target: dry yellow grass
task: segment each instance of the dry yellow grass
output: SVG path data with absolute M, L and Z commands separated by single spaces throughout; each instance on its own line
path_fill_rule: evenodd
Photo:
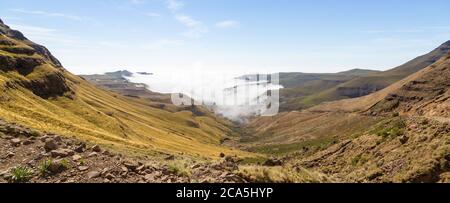
M 302 168 L 296 168 L 293 166 L 280 166 L 276 167 L 254 166 L 241 166 L 238 173 L 239 175 L 248 181 L 256 183 L 311 183 L 334 182 L 328 178 L 324 175 L 317 172 L 313 172 Z
M 219 158 L 219 154 L 236 155 L 242 157 L 252 157 L 258 155 L 220 146 L 220 141 L 223 137 L 234 133 L 231 129 L 232 124 L 225 120 L 218 118 L 196 116 L 187 111 L 174 113 L 156 108 L 151 107 L 150 103 L 144 100 L 128 98 L 96 87 L 77 76 L 73 75 L 65 70 L 56 66 L 49 58 L 39 54 L 27 55 L 7 52 L 4 48 L 0 53 L 0 57 L 6 60 L 10 60 L 30 58 L 38 58 L 42 63 L 32 69 L 30 74 L 20 74 L 15 70 L 0 69 L 0 117 L 10 122 L 15 122 L 45 132 L 57 133 L 66 136 L 70 136 L 90 142 L 100 144 L 108 148 L 127 153 L 150 154 L 183 154 L 194 157 Z M 55 96 L 48 99 L 44 99 L 36 95 L 24 85 L 38 81 L 40 85 L 45 86 L 60 85 L 49 82 L 47 76 L 53 73 L 61 74 L 65 79 L 64 83 L 72 90 L 61 96 Z M 1 35 L 2 40 L 7 40 L 13 42 L 17 46 L 32 48 L 28 45 L 32 42 L 14 39 L 5 35 Z

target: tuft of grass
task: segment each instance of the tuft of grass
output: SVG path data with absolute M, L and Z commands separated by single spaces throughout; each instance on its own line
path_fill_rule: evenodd
M 20 166 L 19 166 L 12 169 L 11 170 L 11 175 L 12 175 L 10 180 L 14 183 L 23 183 L 27 182 L 31 179 L 32 173 L 32 172 L 28 167 Z
M 269 167 L 261 166 L 250 165 L 246 166 L 241 166 L 237 174 L 246 180 L 250 182 L 257 183 L 309 183 L 332 182 L 328 178 L 323 175 L 316 172 L 312 172 L 302 168 L 288 167 Z
M 79 160 L 79 164 L 82 165 L 86 165 L 86 160 L 82 158 L 82 159 Z
M 70 160 L 69 162 L 67 159 L 62 159 L 64 160 L 60 160 L 62 161 L 60 162 L 62 166 L 66 169 L 70 168 L 71 166 Z
M 168 166 L 168 171 L 173 174 L 175 174 L 179 176 L 190 177 L 192 174 L 190 169 L 187 164 L 181 161 L 172 161 L 170 162 L 169 162 L 167 166 Z
M 52 172 L 49 171 L 49 167 L 50 167 L 53 161 L 51 159 L 47 159 L 43 161 L 42 161 L 39 166 L 39 170 L 41 175 L 44 176 L 48 175 Z
M 354 166 L 365 164 L 368 160 L 361 154 L 358 155 L 352 159 L 351 160 L 351 165 Z

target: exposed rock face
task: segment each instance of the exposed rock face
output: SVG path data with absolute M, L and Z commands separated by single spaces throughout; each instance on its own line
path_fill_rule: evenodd
M 365 84 L 360 87 L 338 87 L 336 91 L 339 93 L 337 94 L 350 98 L 355 98 L 364 96 L 378 91 L 384 88 L 384 86 L 379 86 L 375 84 L 374 85 L 366 84 Z
M 29 46 L 36 52 L 43 57 L 48 60 L 54 65 L 57 67 L 62 68 L 62 66 L 60 62 L 52 55 L 48 49 L 43 46 L 34 43 L 30 41 L 19 31 L 11 29 L 10 27 L 0 22 L 0 34 L 4 35 L 10 38 L 17 40 L 22 41 Z
M 70 86 L 63 73 L 65 71 L 62 67 L 61 63 L 44 47 L 36 44 L 30 41 L 20 32 L 12 29 L 0 22 L 0 44 L 5 45 L 0 48 L 6 54 L 0 54 L 0 71 L 7 72 L 14 71 L 27 78 L 27 80 L 12 81 L 15 83 L 30 90 L 35 94 L 45 99 L 52 97 L 61 96 L 68 92 L 72 92 Z M 38 74 L 31 74 L 37 71 L 41 72 Z M 37 70 L 40 68 L 44 70 Z

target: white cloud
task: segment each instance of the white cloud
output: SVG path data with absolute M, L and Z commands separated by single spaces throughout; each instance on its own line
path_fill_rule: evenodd
M 36 10 L 31 10 L 15 9 L 11 9 L 9 10 L 15 12 L 19 13 L 35 15 L 38 15 L 52 17 L 56 17 L 65 18 L 71 20 L 78 21 L 82 21 L 83 19 L 83 18 L 78 16 L 66 14 L 61 13 L 51 12 Z
M 143 15 L 145 15 L 149 17 L 161 17 L 161 14 L 153 12 L 148 12 Z
M 179 40 L 162 39 L 154 42 L 143 45 L 142 48 L 147 49 L 153 50 L 158 49 L 159 49 L 167 47 L 182 46 L 183 44 L 183 42 Z
M 177 11 L 183 8 L 184 7 L 184 3 L 178 0 L 167 0 L 167 5 L 168 9 L 172 11 L 173 12 Z
M 187 32 L 183 33 L 184 36 L 191 38 L 199 38 L 203 36 L 207 31 L 208 33 L 208 29 L 203 23 L 203 22 L 196 20 L 189 16 L 185 15 L 179 15 L 175 16 L 175 18 L 176 20 L 185 26 L 189 29 Z
M 232 28 L 236 28 L 240 26 L 240 23 L 238 21 L 230 20 L 224 20 L 226 21 L 217 22 L 215 26 L 219 28 L 225 29 Z
M 89 44 L 83 42 L 71 36 L 64 35 L 60 33 L 60 31 L 55 29 L 35 26 L 26 25 L 22 24 L 8 24 L 12 29 L 16 29 L 20 31 L 30 40 L 48 47 L 65 47 L 69 49 L 76 47 L 89 47 Z
M 143 4 L 146 3 L 146 0 L 130 0 L 131 5 L 132 4 L 137 4 L 135 5 L 139 4 Z
M 202 22 L 195 20 L 189 16 L 183 15 L 179 15 L 175 17 L 177 21 L 181 23 L 187 27 L 192 28 L 193 28 L 197 27 L 202 26 Z
M 54 36 L 54 34 L 56 31 L 56 29 L 47 28 L 34 26 L 24 25 L 12 24 L 8 25 L 13 29 L 19 30 L 27 35 L 32 35 L 37 36 L 35 35 L 42 36 Z

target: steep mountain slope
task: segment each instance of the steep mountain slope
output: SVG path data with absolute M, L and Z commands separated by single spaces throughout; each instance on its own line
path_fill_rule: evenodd
M 273 118 L 257 118 L 250 125 L 256 132 L 245 140 L 242 147 L 265 153 L 275 153 L 285 157 L 286 162 L 328 175 L 330 178 L 346 182 L 450 182 L 450 176 L 450 99 L 450 53 L 446 53 L 441 59 L 424 69 L 378 92 L 361 98 L 351 99 L 323 104 L 301 112 L 285 113 Z
M 284 73 L 280 73 L 279 78 L 280 83 L 283 87 L 280 92 L 280 110 L 284 112 L 284 111 L 288 111 L 297 110 L 303 108 L 299 101 L 318 92 L 324 91 L 351 80 L 361 76 L 365 76 L 371 74 L 379 72 L 379 71 L 366 70 L 362 69 L 354 69 L 348 71 L 336 73 L 302 73 L 294 72 Z M 240 78 L 245 79 L 251 81 L 256 81 L 256 75 L 245 75 Z
M 64 69 L 59 61 L 53 57 L 47 49 L 30 41 L 19 32 L 12 29 L 0 22 L 0 97 L 0 117 L 9 122 L 15 122 L 43 132 L 50 132 L 68 136 L 72 136 L 82 140 L 101 144 L 105 147 L 121 151 L 148 154 L 173 153 L 184 153 L 191 156 L 217 157 L 221 152 L 232 155 L 253 156 L 248 153 L 230 149 L 219 146 L 222 139 L 228 136 L 233 136 L 232 124 L 219 118 L 197 115 L 190 111 L 170 112 L 159 108 L 155 108 L 146 100 L 126 97 L 97 88 L 79 77 L 73 75 Z
M 394 83 L 432 64 L 446 54 L 450 49 L 450 41 L 448 41 L 429 53 L 414 59 L 400 66 L 390 70 L 382 72 L 367 74 L 369 75 L 361 75 L 350 80 L 336 85 L 324 90 L 320 89 L 313 94 L 303 97 L 290 100 L 287 106 L 297 107 L 297 109 L 304 109 L 324 102 L 350 98 L 354 98 L 364 96 L 375 92 L 385 88 Z

